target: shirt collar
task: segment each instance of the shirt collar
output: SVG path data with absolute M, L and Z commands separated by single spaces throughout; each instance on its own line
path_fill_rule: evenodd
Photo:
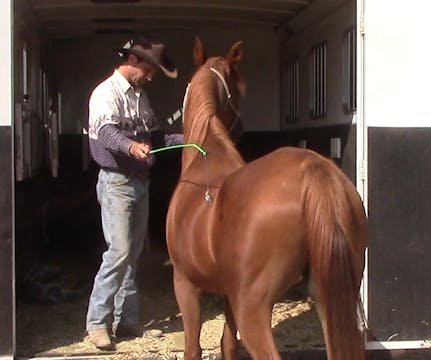
M 113 74 L 113 78 L 116 80 L 120 87 L 123 92 L 125 93 L 130 89 L 132 88 L 131 84 L 128 81 L 116 68 Z

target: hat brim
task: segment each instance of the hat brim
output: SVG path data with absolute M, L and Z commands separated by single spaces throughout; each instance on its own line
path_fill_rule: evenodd
M 178 74 L 177 68 L 175 66 L 170 60 L 165 57 L 162 59 L 162 63 L 159 62 L 154 58 L 143 52 L 133 48 L 128 49 L 122 48 L 113 50 L 117 52 L 121 55 L 132 54 L 145 61 L 147 61 L 152 64 L 159 68 L 164 74 L 170 78 L 177 78 Z

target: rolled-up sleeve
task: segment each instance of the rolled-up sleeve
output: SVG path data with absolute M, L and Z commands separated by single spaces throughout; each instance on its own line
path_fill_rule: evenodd
M 122 153 L 126 155 L 130 156 L 129 150 L 131 145 L 132 145 L 133 141 L 122 134 L 119 128 L 115 125 L 107 124 L 102 127 L 99 131 L 98 135 L 99 139 L 105 148 L 112 152 L 117 153 Z

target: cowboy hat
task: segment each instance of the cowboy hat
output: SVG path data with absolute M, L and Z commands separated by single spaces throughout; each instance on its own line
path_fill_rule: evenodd
M 115 49 L 121 57 L 125 57 L 128 54 L 132 54 L 136 56 L 140 59 L 148 62 L 154 65 L 162 70 L 165 75 L 171 78 L 176 78 L 178 74 L 176 67 L 172 62 L 166 55 L 166 47 L 163 43 L 149 40 L 143 37 L 138 38 L 127 41 L 121 49 Z

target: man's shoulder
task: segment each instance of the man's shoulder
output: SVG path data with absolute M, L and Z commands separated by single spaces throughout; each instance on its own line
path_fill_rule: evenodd
M 118 97 L 118 91 L 116 88 L 115 82 L 112 75 L 102 81 L 92 90 L 90 98 L 93 99 L 114 99 Z
M 96 86 L 93 90 L 92 93 L 96 93 L 108 90 L 111 90 L 115 85 L 113 81 L 113 76 L 112 74 L 100 82 Z

